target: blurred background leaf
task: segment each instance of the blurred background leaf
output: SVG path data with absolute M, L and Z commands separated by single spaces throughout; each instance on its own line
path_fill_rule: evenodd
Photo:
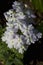
M 37 24 L 36 28 L 43 34 L 43 21 L 40 22 L 42 23 Z
M 31 0 L 32 3 L 35 9 L 42 13 L 43 13 L 43 0 Z

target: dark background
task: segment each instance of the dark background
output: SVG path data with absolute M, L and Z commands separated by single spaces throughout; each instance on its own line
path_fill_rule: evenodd
M 0 0 L 0 24 L 3 26 L 5 26 L 6 21 L 4 15 L 2 14 L 12 8 L 12 5 L 13 1 L 16 1 L 14 0 Z M 4 23 L 3 24 L 3 22 L 4 22 Z
M 11 5 L 14 0 L 0 0 L 0 12 L 4 12 L 8 10 L 10 7 L 11 9 Z

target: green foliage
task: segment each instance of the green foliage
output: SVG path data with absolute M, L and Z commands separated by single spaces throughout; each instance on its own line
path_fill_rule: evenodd
M 22 61 L 17 58 L 16 57 L 14 63 L 15 61 L 15 65 L 23 65 L 23 63 L 21 62 Z
M 0 39 L 5 30 L 5 28 L 3 28 L 0 24 Z
M 40 21 L 42 22 L 38 24 L 36 28 L 43 34 L 43 21 Z
M 4 65 L 23 65 L 22 61 L 21 60 L 23 59 L 23 55 L 19 53 L 18 52 L 17 50 L 13 48 L 14 49 L 10 49 L 8 48 L 6 43 L 4 42 L 2 42 L 1 38 L 5 30 L 5 28 L 0 25 L 0 61 L 2 61 Z
M 43 0 L 31 0 L 34 8 L 40 12 L 43 13 Z

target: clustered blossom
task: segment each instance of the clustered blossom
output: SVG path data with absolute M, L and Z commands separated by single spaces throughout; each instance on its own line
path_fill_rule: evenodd
M 23 54 L 23 52 L 27 50 L 28 46 L 32 44 L 30 43 L 36 43 L 34 42 L 38 41 L 38 39 L 42 37 L 42 34 L 36 30 L 32 24 L 34 22 L 33 19 L 36 18 L 36 17 L 30 8 L 29 9 L 27 5 L 22 3 L 22 2 L 15 1 L 14 3 L 13 1 L 12 9 L 11 9 L 7 12 L 4 13 L 4 15 L 6 19 L 8 22 L 6 22 L 7 28 L 6 26 L 6 30 L 2 37 L 2 41 L 6 42 L 6 44 L 7 44 L 9 48 L 16 48 L 17 49 L 19 53 Z M 20 33 L 19 34 L 19 32 L 20 32 Z

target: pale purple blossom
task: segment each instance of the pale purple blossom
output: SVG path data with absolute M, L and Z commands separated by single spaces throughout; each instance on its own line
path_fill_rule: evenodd
M 42 33 L 39 32 L 37 32 L 37 30 L 34 28 L 34 26 L 32 25 L 31 21 L 32 22 L 33 18 L 36 18 L 36 16 L 33 14 L 32 10 L 29 9 L 28 6 L 22 3 L 21 2 L 15 1 L 15 2 L 14 1 L 12 6 L 13 8 L 8 11 L 9 11 L 4 13 L 4 15 L 6 19 L 8 22 L 6 22 L 6 25 L 7 25 L 5 33 L 3 34 L 2 39 L 3 42 L 6 42 L 7 45 L 9 48 L 14 48 L 17 49 L 19 53 L 23 54 L 25 50 L 26 51 L 29 45 L 31 45 L 31 43 L 34 43 L 39 40 L 40 37 L 41 38 L 42 37 Z M 20 32 L 18 30 L 20 30 L 22 32 L 22 34 L 20 34 L 16 32 Z M 24 9 L 26 9 L 25 11 Z M 30 25 L 29 23 L 31 23 Z M 31 20 L 29 21 L 29 20 Z M 23 4 L 23 5 L 22 5 Z M 32 19 L 31 18 L 32 18 Z M 36 32 L 35 32 L 36 31 Z M 36 32 L 37 32 L 37 33 Z

